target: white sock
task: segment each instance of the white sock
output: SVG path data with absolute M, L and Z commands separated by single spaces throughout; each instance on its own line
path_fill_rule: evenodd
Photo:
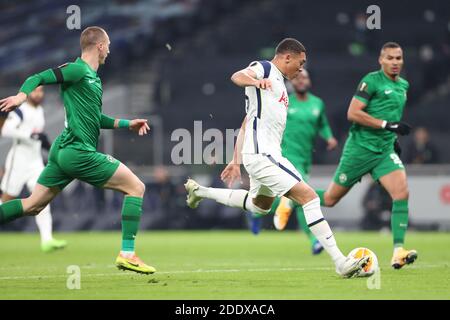
M 198 190 L 195 191 L 196 195 L 205 198 L 214 200 L 220 203 L 230 207 L 234 207 L 249 211 L 253 213 L 264 214 L 270 213 L 270 208 L 267 210 L 265 210 L 256 206 L 248 195 L 248 191 L 241 189 L 235 189 L 213 188 L 208 188 L 200 186 Z M 245 206 L 243 205 L 245 200 Z
M 248 193 L 248 191 L 241 189 L 233 190 L 235 189 L 213 188 L 209 188 L 200 186 L 198 190 L 195 191 L 196 195 L 201 196 L 199 197 L 211 199 L 216 201 L 227 206 L 233 207 L 237 207 L 242 208 L 243 206 L 243 202 L 245 198 Z
M 331 229 L 328 223 L 324 218 L 320 206 L 320 198 L 315 198 L 317 199 L 312 200 L 304 205 L 303 206 L 304 213 L 306 221 L 311 231 L 322 245 L 327 252 L 331 257 L 335 264 L 338 265 L 345 257 L 342 253 L 338 247 L 335 239 Z
M 40 233 L 41 239 L 41 243 L 43 243 L 49 241 L 53 239 L 52 234 L 52 219 L 50 211 L 50 207 L 48 204 L 36 217 L 35 215 L 35 220 Z

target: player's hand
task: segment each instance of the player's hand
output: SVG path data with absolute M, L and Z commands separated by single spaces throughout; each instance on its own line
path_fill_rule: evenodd
M 385 129 L 392 132 L 397 133 L 401 135 L 408 135 L 410 132 L 412 128 L 410 125 L 404 122 L 387 122 L 384 128 Z
M 270 80 L 268 79 L 262 79 L 260 80 L 255 80 L 255 87 L 261 89 L 268 90 L 272 90 L 272 85 Z
M 0 111 L 7 112 L 8 112 L 12 111 L 18 107 L 24 102 L 26 101 L 27 96 L 24 92 L 19 92 L 17 95 L 8 97 L 0 100 Z
M 394 144 L 394 150 L 397 154 L 399 156 L 401 155 L 402 151 L 401 147 L 399 143 L 398 139 L 395 139 Z
M 338 144 L 338 141 L 333 137 L 331 137 L 331 138 L 327 140 L 327 150 L 332 150 L 336 148 Z
M 135 119 L 130 121 L 129 129 L 134 132 L 137 132 L 139 135 L 140 136 L 146 135 L 150 129 L 150 128 L 147 122 L 149 121 L 146 119 Z
M 240 165 L 235 163 L 229 163 L 223 171 L 222 170 L 221 177 L 222 181 L 229 187 L 231 187 L 236 180 L 237 182 L 237 180 L 242 184 L 240 168 Z

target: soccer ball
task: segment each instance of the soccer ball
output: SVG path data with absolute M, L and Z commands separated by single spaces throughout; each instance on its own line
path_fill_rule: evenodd
M 367 248 L 360 247 L 352 250 L 349 254 L 349 256 L 353 256 L 352 257 L 357 259 L 361 258 L 365 256 L 369 256 L 369 260 L 367 264 L 361 271 L 358 275 L 358 277 L 368 277 L 374 274 L 378 269 L 379 268 L 378 261 L 377 257 L 374 252 Z

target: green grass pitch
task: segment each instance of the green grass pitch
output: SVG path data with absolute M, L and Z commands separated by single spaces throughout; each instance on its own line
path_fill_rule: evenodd
M 309 245 L 304 235 L 297 232 L 264 231 L 257 237 L 246 231 L 148 232 L 138 234 L 137 251 L 143 260 L 156 267 L 158 272 L 153 275 L 141 275 L 117 270 L 113 264 L 119 249 L 120 232 L 101 233 L 93 232 L 60 234 L 56 236 L 69 240 L 69 246 L 63 251 L 45 254 L 39 250 L 38 234 L 1 233 L 0 299 L 283 299 L 450 299 L 450 233 L 408 233 L 407 238 L 408 247 L 418 249 L 419 257 L 415 264 L 400 270 L 393 270 L 389 265 L 392 249 L 390 234 L 336 232 L 338 244 L 345 253 L 358 246 L 368 247 L 377 254 L 381 268 L 380 289 L 369 289 L 365 278 L 342 279 L 337 276 L 326 253 L 314 257 L 310 254 Z M 78 265 L 81 271 L 81 290 L 69 290 L 66 285 L 68 277 L 67 267 L 71 265 Z

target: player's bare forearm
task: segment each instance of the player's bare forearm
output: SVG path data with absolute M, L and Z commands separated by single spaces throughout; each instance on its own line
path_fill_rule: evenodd
M 377 128 L 381 129 L 384 121 L 373 117 L 363 110 L 367 105 L 361 101 L 357 99 L 353 98 L 350 104 L 347 115 L 348 120 L 355 123 L 368 127 Z
M 243 142 L 245 134 L 246 124 L 246 117 L 244 117 L 236 142 L 235 148 L 234 151 L 232 163 L 240 165 L 242 162 L 242 152 Z

